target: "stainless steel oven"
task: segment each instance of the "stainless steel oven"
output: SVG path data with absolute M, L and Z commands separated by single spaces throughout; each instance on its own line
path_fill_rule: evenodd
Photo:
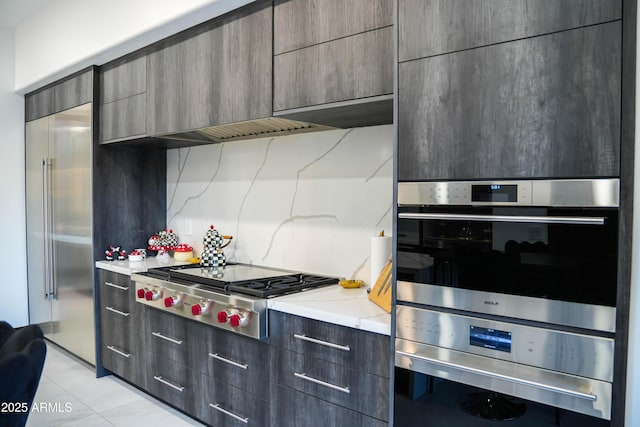
M 611 418 L 610 408 L 616 309 L 619 179 L 542 180 L 398 183 L 396 346 L 396 366 L 607 419 Z

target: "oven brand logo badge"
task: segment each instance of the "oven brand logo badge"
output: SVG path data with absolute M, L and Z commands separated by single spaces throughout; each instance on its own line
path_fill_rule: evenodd
M 495 306 L 499 305 L 499 302 L 495 301 L 490 301 L 486 300 L 485 299 L 484 304 L 488 305 L 492 305 Z

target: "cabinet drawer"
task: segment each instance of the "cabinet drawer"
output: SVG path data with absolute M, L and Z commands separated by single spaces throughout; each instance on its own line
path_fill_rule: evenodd
M 345 365 L 386 378 L 389 377 L 390 340 L 388 336 L 373 333 L 283 313 L 270 311 L 270 339 L 273 346 L 280 347 L 322 360 Z
M 148 309 L 146 318 L 147 317 L 144 340 L 146 347 L 151 353 L 159 355 L 164 358 L 183 364 L 187 363 L 188 352 L 187 321 L 183 318 L 154 309 Z
M 271 425 L 281 427 L 315 427 L 319 425 L 342 426 L 371 427 L 370 419 L 356 412 L 277 384 L 271 383 Z
M 341 365 L 306 356 L 286 350 L 277 348 L 271 352 L 272 361 L 271 380 L 275 382 L 299 391 L 379 419 L 386 419 L 388 415 L 389 385 L 388 379 L 366 373 Z
M 193 414 L 198 406 L 196 400 L 202 393 L 201 379 L 200 375 L 183 365 L 164 358 L 156 353 L 151 353 L 147 352 L 146 355 L 149 365 L 147 372 L 147 391 L 153 395 L 170 404 L 188 413 Z
M 103 366 L 121 377 L 138 385 L 144 385 L 144 378 L 141 366 L 143 358 L 140 352 L 141 348 L 139 344 L 139 332 L 129 328 L 122 328 L 113 323 L 103 321 L 102 326 L 102 360 Z
M 208 377 L 203 377 L 202 381 L 204 398 L 200 400 L 196 414 L 208 424 L 218 427 L 233 427 L 245 425 L 263 427 L 269 425 L 269 406 L 267 401 L 228 384 L 213 380 Z M 269 386 L 267 381 L 254 391 L 257 395 L 267 395 Z
M 228 384 L 266 398 L 263 388 L 269 380 L 269 346 L 259 341 L 223 331 L 207 326 L 194 323 L 189 326 L 189 339 L 191 344 L 190 355 L 193 359 L 194 366 L 202 373 Z

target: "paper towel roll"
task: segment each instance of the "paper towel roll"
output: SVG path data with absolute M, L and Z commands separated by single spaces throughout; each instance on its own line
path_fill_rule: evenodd
M 368 286 L 370 289 L 374 286 L 381 272 L 391 255 L 392 243 L 391 237 L 387 236 L 376 236 L 371 238 L 371 243 L 370 247 L 371 251 L 370 256 L 370 280 Z

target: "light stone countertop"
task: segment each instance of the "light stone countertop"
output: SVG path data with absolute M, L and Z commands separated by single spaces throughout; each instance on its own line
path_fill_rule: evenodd
M 345 289 L 338 285 L 332 285 L 274 298 L 268 300 L 269 309 L 334 324 L 390 336 L 391 315 L 370 300 L 365 288 Z M 183 264 L 183 262 L 177 262 L 172 258 L 167 262 L 159 262 L 154 256 L 140 262 L 96 260 L 95 267 L 129 276 L 133 273 L 145 271 L 150 268 Z
M 355 328 L 386 335 L 390 335 L 391 315 L 370 300 L 365 288 L 345 289 L 338 285 L 333 285 L 279 297 L 268 300 L 269 309 L 335 324 Z
M 185 264 L 185 262 L 176 262 L 173 258 L 169 258 L 168 262 L 162 262 L 157 260 L 156 257 L 149 257 L 143 261 L 131 262 L 127 260 L 121 261 L 111 261 L 101 260 L 95 262 L 95 266 L 98 268 L 130 276 L 133 273 L 142 272 L 146 271 L 150 268 L 162 267 Z

